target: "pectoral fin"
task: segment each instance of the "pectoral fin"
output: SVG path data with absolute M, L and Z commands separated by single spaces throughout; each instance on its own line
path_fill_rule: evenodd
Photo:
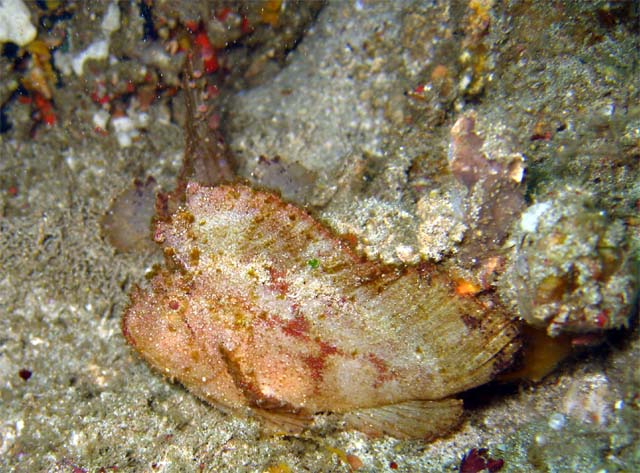
M 371 436 L 389 435 L 398 438 L 408 439 L 419 438 L 427 440 L 445 435 L 459 424 L 463 410 L 462 401 L 455 399 L 445 399 L 434 401 L 409 401 L 401 403 L 357 410 L 345 414 L 344 418 L 348 426 L 361 431 Z
M 237 388 L 241 390 L 253 414 L 261 420 L 266 431 L 276 434 L 299 434 L 310 426 L 314 419 L 307 411 L 295 407 L 285 401 L 263 393 L 255 379 L 249 374 L 243 373 L 238 357 L 232 352 L 219 346 L 220 352 L 226 364 L 229 373 L 233 379 Z

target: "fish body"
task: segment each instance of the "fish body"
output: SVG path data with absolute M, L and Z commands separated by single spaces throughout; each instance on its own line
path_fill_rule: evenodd
M 177 379 L 197 396 L 228 411 L 249 410 L 280 430 L 295 433 L 310 425 L 314 414 L 326 412 L 343 413 L 346 425 L 373 434 L 430 438 L 446 433 L 459 422 L 462 406 L 452 395 L 487 382 L 509 363 L 518 346 L 516 329 L 510 317 L 490 302 L 456 295 L 448 276 L 434 266 L 391 268 L 363 259 L 346 243 L 303 210 L 282 200 L 279 196 L 240 184 L 207 187 L 192 183 L 186 188 L 186 203 L 168 219 L 158 223 L 154 239 L 164 248 L 167 264 L 152 278 L 149 289 L 135 289 L 123 319 L 123 333 L 134 348 L 152 365 L 171 378 Z

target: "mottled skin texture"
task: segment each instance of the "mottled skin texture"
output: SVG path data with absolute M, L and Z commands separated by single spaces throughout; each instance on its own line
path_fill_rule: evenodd
M 158 223 L 154 239 L 164 247 L 168 265 L 154 277 L 148 290 L 135 290 L 122 325 L 127 339 L 147 361 L 170 377 L 176 378 L 198 396 L 224 408 L 250 408 L 261 413 L 281 413 L 305 423 L 310 414 L 326 411 L 348 413 L 361 409 L 402 404 L 412 421 L 422 417 L 426 426 L 439 408 L 445 422 L 435 424 L 445 431 L 459 419 L 459 402 L 413 403 L 409 401 L 436 401 L 489 381 L 511 358 L 517 347 L 514 324 L 491 301 L 457 296 L 450 286 L 449 279 L 434 268 L 385 268 L 360 258 L 350 247 L 305 212 L 272 194 L 237 185 L 210 188 L 191 183 L 187 188 L 187 204 L 167 221 Z M 432 436 L 438 433 L 408 427 L 405 435 L 394 429 L 381 429 L 397 436 Z

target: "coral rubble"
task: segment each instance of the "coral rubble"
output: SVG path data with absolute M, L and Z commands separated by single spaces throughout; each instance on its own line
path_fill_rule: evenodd
M 502 283 L 514 301 L 516 310 L 529 324 L 546 328 L 549 334 L 556 335 L 562 332 L 589 332 L 626 326 L 636 297 L 636 282 L 634 276 L 634 259 L 627 246 L 626 228 L 623 220 L 609 217 L 606 212 L 595 207 L 592 194 L 578 187 L 568 186 L 540 199 L 523 213 L 511 236 L 515 249 L 515 254 L 503 277 Z

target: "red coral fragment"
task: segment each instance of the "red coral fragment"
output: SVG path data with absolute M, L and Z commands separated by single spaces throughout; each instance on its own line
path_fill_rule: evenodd
M 53 126 L 56 122 L 56 116 L 51 101 L 47 99 L 42 95 L 38 93 L 35 93 L 34 98 L 34 103 L 38 110 L 38 116 L 40 120 L 49 126 Z
M 504 460 L 500 459 L 488 458 L 488 450 L 484 448 L 477 449 L 473 448 L 466 454 L 462 458 L 459 469 L 459 473 L 477 473 L 481 471 L 486 470 L 492 473 L 501 470 L 504 464 Z
M 223 8 L 215 14 L 216 17 L 219 21 L 224 22 L 232 12 L 231 8 L 227 7 L 226 7 L 224 8 Z
M 253 31 L 253 27 L 251 26 L 249 21 L 247 17 L 243 16 L 241 22 L 241 32 L 244 34 L 251 33 L 249 32 Z
M 196 34 L 195 43 L 204 65 L 206 73 L 214 73 L 218 68 L 218 64 L 216 52 L 211 43 L 205 31 L 201 31 Z
M 193 33 L 199 30 L 200 28 L 200 24 L 196 21 L 190 20 L 192 21 L 185 21 L 185 25 L 188 30 Z

